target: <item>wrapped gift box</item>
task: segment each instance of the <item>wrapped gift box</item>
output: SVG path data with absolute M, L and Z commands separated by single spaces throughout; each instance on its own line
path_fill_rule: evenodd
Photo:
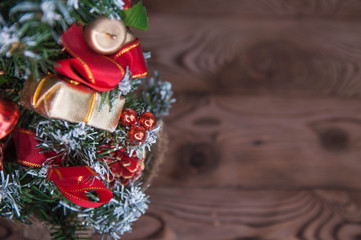
M 46 117 L 53 119 L 59 119 L 74 122 L 84 122 L 88 125 L 97 128 L 112 132 L 116 129 L 125 101 L 125 99 L 121 97 L 115 100 L 111 110 L 109 104 L 105 103 L 100 106 L 101 100 L 101 95 L 96 91 L 75 81 L 69 80 L 57 75 L 49 75 L 40 81 L 29 79 L 26 82 L 21 94 L 20 105 L 21 105 Z

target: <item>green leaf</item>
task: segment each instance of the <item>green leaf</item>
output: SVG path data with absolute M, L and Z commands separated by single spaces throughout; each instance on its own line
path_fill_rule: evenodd
M 146 12 L 146 10 L 142 3 L 142 1 L 140 1 L 131 8 L 126 10 L 122 10 L 121 13 L 121 17 L 124 22 L 125 25 L 128 26 L 140 29 L 141 30 L 146 31 L 148 28 L 148 18 Z

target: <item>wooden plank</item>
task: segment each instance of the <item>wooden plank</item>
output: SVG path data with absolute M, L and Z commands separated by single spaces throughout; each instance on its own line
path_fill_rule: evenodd
M 145 1 L 149 14 L 165 14 L 189 16 L 227 16 L 232 17 L 237 16 L 241 16 L 245 18 L 254 16 L 261 17 L 270 17 L 274 18 L 278 16 L 289 17 L 305 17 L 305 16 L 339 18 L 345 17 L 350 18 L 360 18 L 361 12 L 361 3 L 357 0 L 329 0 L 325 1 L 321 0 L 299 0 L 295 1 L 273 0 L 272 1 L 266 0 L 229 0 L 225 1 L 219 0 L 211 0 L 203 1 L 185 0 L 181 1 L 177 0 L 169 0 L 165 2 L 161 0 L 154 0 L 150 1 Z
M 152 52 L 152 58 L 150 62 L 151 69 L 158 69 L 164 79 L 172 82 L 176 91 L 186 91 L 229 92 L 241 90 L 266 90 L 270 92 L 285 91 L 299 91 L 327 95 L 360 96 L 361 90 L 361 50 L 360 46 L 361 38 L 360 23 L 356 22 L 315 19 L 311 18 L 276 21 L 257 19 L 249 20 L 236 17 L 205 18 L 194 16 L 187 17 L 158 14 L 151 18 L 149 31 L 145 33 L 137 32 L 141 39 L 143 49 Z
M 24 234 L 23 229 L 20 228 L 21 225 L 17 226 L 15 226 L 15 224 L 9 220 L 8 219 L 0 218 L 0 239 L 3 240 L 32 240 L 25 237 L 24 238 Z M 39 233 L 38 239 L 42 239 L 42 236 L 40 236 L 41 234 Z
M 340 239 L 361 239 L 361 222 L 360 206 L 361 192 L 329 191 L 316 190 L 312 191 L 239 191 L 235 189 L 215 188 L 208 189 L 190 188 L 152 188 L 150 192 L 152 204 L 148 215 L 141 221 L 137 223 L 133 233 L 125 237 L 125 239 L 136 240 L 140 239 L 157 240 L 197 240 L 201 239 L 214 240 L 270 240 L 323 239 L 327 240 Z M 146 222 L 154 227 L 152 231 L 146 234 L 141 230 L 146 226 Z
M 234 240 L 361 239 L 361 220 L 360 209 L 361 197 L 359 176 L 361 165 L 359 160 L 361 145 L 361 105 L 358 99 L 361 92 L 361 54 L 360 47 L 361 39 L 360 24 L 361 2 L 357 0 L 305 0 L 289 1 L 247 0 L 167 1 L 153 0 L 145 2 L 150 16 L 150 30 L 145 33 L 136 32 L 142 41 L 143 49 L 153 52 L 150 66 L 160 71 L 162 78 L 173 82 L 178 101 L 165 125 L 170 141 L 168 156 L 160 174 L 150 190 L 151 204 L 148 214 L 135 224 L 135 231 L 125 239 L 175 240 L 180 239 Z M 317 188 L 342 190 L 338 191 L 313 190 Z
M 178 95 L 178 101 L 174 108 L 171 116 L 166 123 L 166 131 L 169 135 L 170 142 L 166 160 L 159 176 L 154 182 L 159 186 L 210 186 L 214 187 L 231 186 L 237 186 L 249 189 L 270 189 L 289 188 L 293 189 L 320 188 L 361 189 L 360 173 L 361 169 L 361 105 L 359 100 L 308 95 L 303 95 L 292 93 L 277 96 L 259 93 L 241 93 L 237 95 L 203 95 L 195 93 Z
M 167 1 L 153 0 L 145 2 L 150 16 L 150 29 L 147 33 L 136 32 L 142 41 L 143 49 L 152 52 L 151 67 L 160 71 L 162 78 L 173 83 L 178 100 L 165 126 L 171 140 L 166 162 L 150 190 L 151 203 L 149 212 L 137 222 L 133 233 L 124 237 L 128 239 L 172 240 L 181 239 L 233 240 L 361 239 L 360 191 L 345 191 L 360 188 L 359 177 L 361 166 L 359 159 L 361 149 L 360 116 L 361 71 L 360 30 L 361 2 L 356 0 L 309 0 L 289 1 L 247 0 Z M 316 188 L 337 189 L 342 191 L 312 190 Z M 269 189 L 293 189 L 285 191 Z M 240 189 L 263 189 L 254 191 Z

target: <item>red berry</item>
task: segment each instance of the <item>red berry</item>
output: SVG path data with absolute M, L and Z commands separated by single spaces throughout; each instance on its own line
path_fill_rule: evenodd
M 143 126 L 145 129 L 149 131 L 154 129 L 156 127 L 157 121 L 156 117 L 151 113 L 150 112 L 146 112 L 142 114 L 139 119 L 139 124 Z
M 145 128 L 141 126 L 137 125 L 133 125 L 129 131 L 128 132 L 127 136 L 129 141 L 134 144 L 144 143 L 145 139 L 146 141 L 147 134 Z
M 120 120 L 121 124 L 124 126 L 129 127 L 133 125 L 137 122 L 137 115 L 135 111 L 129 108 L 125 109 L 124 109 L 121 115 Z

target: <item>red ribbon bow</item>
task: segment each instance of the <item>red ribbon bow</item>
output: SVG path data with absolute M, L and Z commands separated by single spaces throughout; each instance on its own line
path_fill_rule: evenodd
M 107 189 L 103 183 L 98 179 L 92 177 L 99 176 L 94 171 L 94 170 L 87 166 L 80 166 L 76 167 L 63 167 L 53 168 L 48 171 L 47 178 L 55 183 L 60 192 L 68 199 L 72 202 L 80 206 L 90 208 L 95 208 L 100 206 L 110 201 L 113 196 L 112 192 Z M 87 191 L 94 191 L 98 194 L 99 200 L 98 202 L 94 202 L 89 200 L 85 192 Z M 89 179 L 90 176 L 93 179 Z
M 98 174 L 88 166 L 79 166 L 75 167 L 54 167 L 49 170 L 46 178 L 53 181 L 61 193 L 72 202 L 80 206 L 88 208 L 96 208 L 110 201 L 113 196 L 112 192 L 97 178 Z M 39 149 L 34 147 L 40 142 L 35 139 L 35 134 L 29 130 L 17 128 L 12 132 L 16 148 L 18 159 L 18 163 L 28 166 L 40 168 L 44 162 L 49 159 L 49 157 L 54 159 L 53 164 L 58 164 L 62 158 L 57 158 L 55 152 L 41 153 Z M 90 201 L 86 195 L 86 191 L 94 191 L 98 194 L 99 200 L 98 202 Z
M 73 56 L 73 58 L 60 60 L 54 67 L 57 72 L 71 79 L 82 83 L 98 91 L 108 91 L 114 89 L 119 82 L 123 79 L 126 67 L 128 66 L 133 78 L 139 78 L 147 75 L 147 69 L 140 43 L 138 38 L 132 42 L 126 45 L 118 52 L 109 56 L 99 54 L 91 50 L 83 40 L 82 27 L 75 24 L 60 37 L 63 46 L 67 52 Z

